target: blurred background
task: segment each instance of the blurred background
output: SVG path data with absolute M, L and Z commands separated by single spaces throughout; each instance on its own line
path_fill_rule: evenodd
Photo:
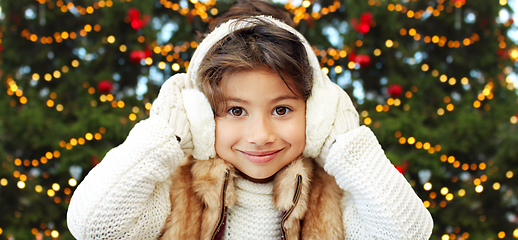
M 322 70 L 350 94 L 361 116 L 361 122 L 374 130 L 388 157 L 411 184 L 433 216 L 435 223 L 432 239 L 517 239 L 518 235 L 518 170 L 518 101 L 517 88 L 518 30 L 513 9 L 518 7 L 515 0 L 277 0 L 276 4 L 290 13 L 299 30 L 310 42 L 321 63 Z M 147 116 L 161 85 L 171 75 L 186 71 L 192 54 L 198 45 L 198 37 L 212 20 L 229 7 L 232 1 L 189 0 L 0 0 L 0 239 L 74 239 L 67 230 L 66 211 L 73 191 L 86 174 L 101 160 L 108 150 L 122 143 L 133 125 Z

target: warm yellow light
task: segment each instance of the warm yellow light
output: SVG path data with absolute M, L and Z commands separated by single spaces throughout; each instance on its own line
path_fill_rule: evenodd
M 474 179 L 473 183 L 475 184 L 473 185 L 480 185 L 481 184 L 481 180 L 479 178 L 475 178 L 477 179 Z
M 499 190 L 501 186 L 500 187 L 500 183 L 496 182 L 493 184 L 493 189 L 495 190 Z
M 429 68 L 428 64 L 423 64 L 421 68 L 422 68 L 422 71 L 426 71 L 425 72 L 429 70 Z
M 375 109 L 376 109 L 377 112 L 382 112 L 383 110 L 383 106 L 381 105 L 377 105 Z
M 329 69 L 327 67 L 323 67 L 322 70 L 322 71 L 326 76 L 329 72 Z
M 26 185 L 25 182 L 21 181 L 18 181 L 17 186 L 18 188 L 23 189 L 24 189 Z
M 443 108 L 439 108 L 437 112 L 438 115 L 442 116 L 445 112 Z
M 447 80 L 447 76 L 443 74 L 443 75 L 440 76 L 440 81 L 442 82 L 446 82 Z
M 68 183 L 71 187 L 75 187 L 77 184 L 77 180 L 73 178 L 70 178 L 68 182 Z
M 149 102 L 145 104 L 145 108 L 146 110 L 150 110 L 152 106 L 152 103 L 149 103 Z
M 410 144 L 411 145 L 415 143 L 415 138 L 413 137 L 409 137 L 407 141 L 409 145 Z
M 174 63 L 172 66 L 172 70 L 175 71 L 179 71 L 180 69 L 180 65 L 178 63 Z
M 127 46 L 123 44 L 119 46 L 119 50 L 122 52 L 126 52 L 127 50 Z
M 432 189 L 432 184 L 429 182 L 425 183 L 423 186 L 424 190 L 428 191 Z
M 475 187 L 475 191 L 478 193 L 481 193 L 483 190 L 483 186 L 482 185 L 478 185 Z
M 159 69 L 164 70 L 166 67 L 166 63 L 162 61 L 161 62 L 160 61 L 158 65 Z
M 375 56 L 380 56 L 381 54 L 381 50 L 379 49 L 375 49 L 373 53 L 374 53 Z
M 85 136 L 86 140 L 90 140 L 89 141 L 93 139 L 93 134 L 91 133 L 86 133 Z
M 454 85 L 456 84 L 456 79 L 452 77 L 452 78 L 449 79 L 448 83 L 453 86 Z
M 307 8 L 311 5 L 311 2 L 307 0 L 306 0 L 302 2 L 302 7 Z
M 92 31 L 92 26 L 90 24 L 86 24 L 84 27 L 84 29 L 87 33 L 88 32 Z
M 506 236 L 505 232 L 501 231 L 498 233 L 498 238 L 502 239 Z
M 58 238 L 59 236 L 59 232 L 55 230 L 54 230 L 51 232 L 51 236 L 54 238 Z
M 103 136 L 99 133 L 96 133 L 94 136 L 94 137 L 96 140 L 100 140 L 102 137 Z
M 355 62 L 351 61 L 348 63 L 348 68 L 350 69 L 354 69 L 356 65 Z
M 47 194 L 49 197 L 53 197 L 55 195 L 55 191 L 51 189 L 49 189 L 48 191 L 47 189 Z
M 59 191 L 60 187 L 60 185 L 56 183 L 52 184 L 52 189 L 55 191 Z
M 113 44 L 115 41 L 115 37 L 113 35 L 109 35 L 111 36 L 108 36 L 107 41 L 108 43 Z
M 41 185 L 36 185 L 35 187 L 35 191 L 39 193 L 42 192 L 43 189 Z
M 335 72 L 338 74 L 340 74 L 343 70 L 344 69 L 340 66 L 336 66 L 335 68 Z
M 513 236 L 514 238 L 518 238 L 518 228 L 516 228 L 513 232 Z
M 4 178 L 3 178 L 1 179 L 0 180 L 0 185 L 5 186 L 8 184 L 8 180 Z
M 453 200 L 454 197 L 452 193 L 448 193 L 445 197 L 446 200 L 449 201 Z
M 447 105 L 446 108 L 448 111 L 453 111 L 454 109 L 454 105 L 450 103 L 450 104 Z
M 79 65 L 79 61 L 77 60 L 73 60 L 71 63 L 72 66 L 74 67 L 78 67 Z
M 508 171 L 506 174 L 507 179 L 508 178 L 512 178 L 514 174 L 513 173 L 512 171 Z
M 128 120 L 135 121 L 137 117 L 136 114 L 132 113 L 131 113 L 128 118 L 130 119 Z
M 450 238 L 448 234 L 444 234 L 441 238 L 441 240 L 449 240 Z
M 52 75 L 48 73 L 44 75 L 44 79 L 47 81 L 51 81 L 52 79 Z
M 387 39 L 385 45 L 389 48 L 391 48 L 393 45 L 394 44 L 392 40 L 388 39 L 388 41 Z
M 441 188 L 440 192 L 443 196 L 444 195 L 448 194 L 449 190 L 447 187 L 442 187 L 444 188 Z
M 32 78 L 33 80 L 38 81 L 40 78 L 39 74 L 35 73 L 32 75 Z
M 516 116 L 512 116 L 510 119 L 510 121 L 512 124 L 516 124 L 518 122 L 518 118 Z

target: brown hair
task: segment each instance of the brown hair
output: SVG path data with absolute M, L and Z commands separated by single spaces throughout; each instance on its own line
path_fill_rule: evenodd
M 288 12 L 285 11 L 274 5 L 262 0 L 238 0 L 225 12 L 219 16 L 211 22 L 208 28 L 208 32 L 210 32 L 223 23 L 231 19 L 254 16 L 264 15 L 271 16 L 284 22 L 290 26 L 294 27 L 295 23 L 293 21 Z
M 268 21 L 260 21 L 255 26 L 233 31 L 213 46 L 207 53 L 200 65 L 196 82 L 198 89 L 205 94 L 210 103 L 215 114 L 218 115 L 224 111 L 225 105 L 224 97 L 219 87 L 222 80 L 226 79 L 234 73 L 245 70 L 264 68 L 270 69 L 280 77 L 291 91 L 298 97 L 306 101 L 309 97 L 311 93 L 313 72 L 309 62 L 305 48 L 298 36 Z M 236 21 L 248 21 L 245 19 L 240 19 Z

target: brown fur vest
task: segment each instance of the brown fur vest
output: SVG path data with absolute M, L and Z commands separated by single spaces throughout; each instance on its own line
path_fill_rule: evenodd
M 231 208 L 237 203 L 234 181 L 236 174 L 234 167 L 218 157 L 204 162 L 188 156 L 185 163 L 176 169 L 173 175 L 173 183 L 170 190 L 171 212 L 162 231 L 161 239 L 167 240 L 188 239 L 202 239 L 207 240 L 221 238 L 227 208 Z M 274 180 L 274 200 L 277 210 L 284 213 L 282 218 L 280 238 L 285 240 L 308 239 L 344 239 L 344 228 L 341 207 L 342 190 L 338 187 L 333 177 L 328 174 L 310 159 L 301 158 L 294 161 L 277 173 Z

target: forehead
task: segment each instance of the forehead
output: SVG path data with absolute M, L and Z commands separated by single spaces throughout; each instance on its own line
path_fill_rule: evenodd
M 221 83 L 221 89 L 226 100 L 234 98 L 240 98 L 244 99 L 251 98 L 258 98 L 266 100 L 280 97 L 291 98 L 297 98 L 296 94 L 293 93 L 280 76 L 269 69 L 265 68 L 258 69 L 254 69 L 241 71 L 237 72 L 226 78 Z

